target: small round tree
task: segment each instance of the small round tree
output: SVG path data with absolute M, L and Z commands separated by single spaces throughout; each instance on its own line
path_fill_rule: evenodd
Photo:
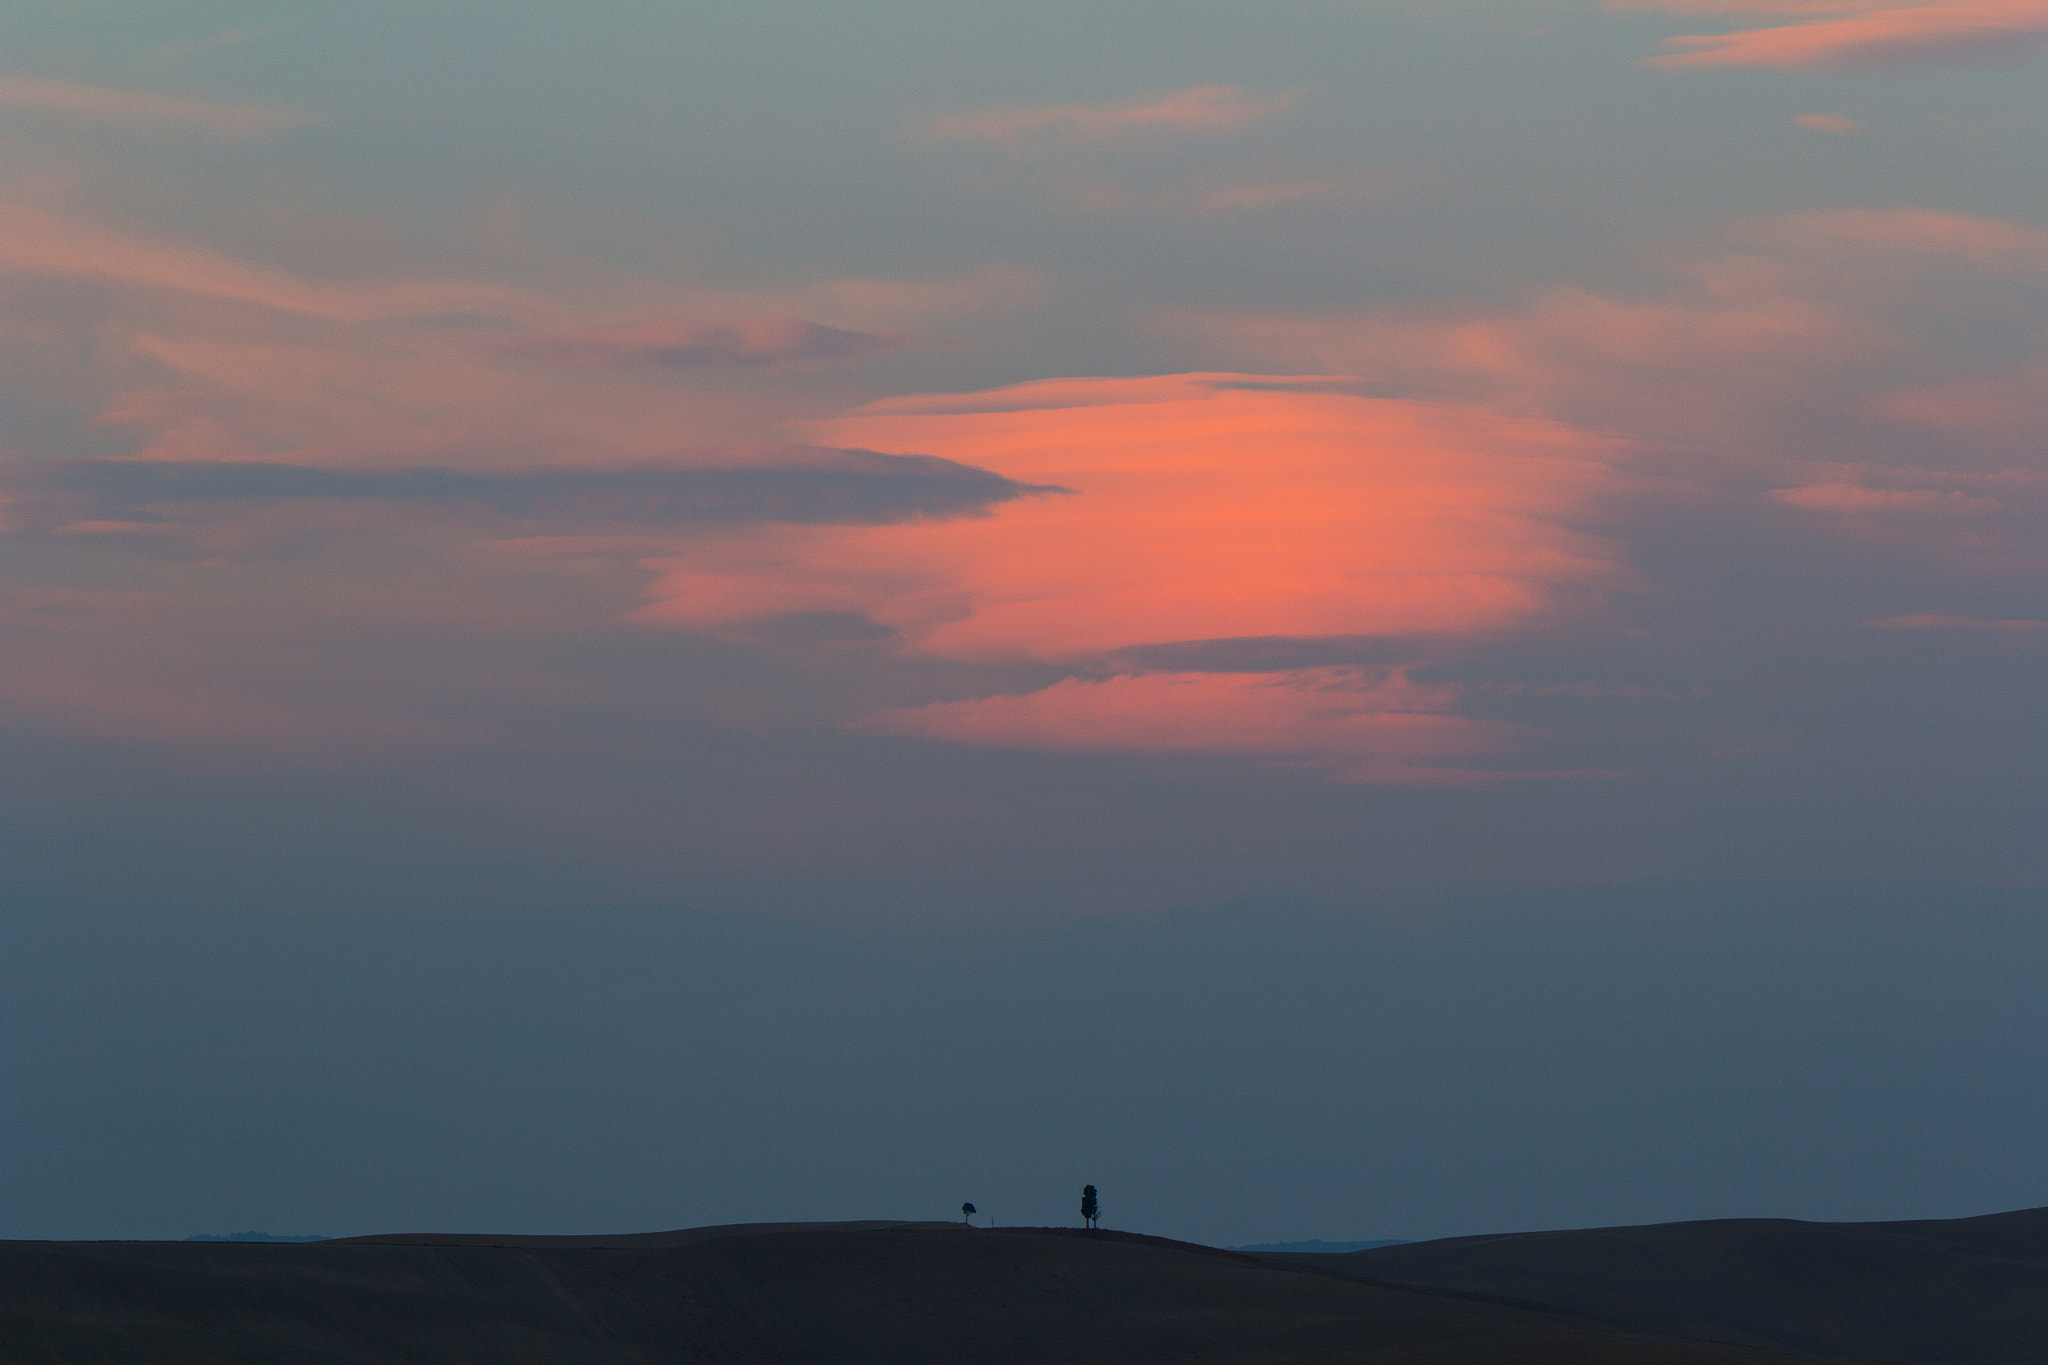
M 1086 1226 L 1093 1228 L 1097 1226 L 1099 1203 L 1096 1187 L 1088 1183 L 1082 1192 L 1081 1211 Z
M 963 1202 L 961 1209 L 963 1216 L 963 1222 L 971 1222 L 971 1218 L 977 1211 L 976 1206 L 970 1202 Z

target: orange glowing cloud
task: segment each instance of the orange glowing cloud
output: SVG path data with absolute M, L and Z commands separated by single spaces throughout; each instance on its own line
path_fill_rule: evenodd
M 870 733 L 946 740 L 980 746 L 1091 752 L 1212 754 L 1294 760 L 1334 771 L 1339 780 L 1427 785 L 1468 785 L 1496 780 L 1493 774 L 1443 766 L 1444 760 L 1500 753 L 1518 746 L 1525 734 L 1521 727 L 1452 716 L 1458 688 L 1416 683 L 1398 670 L 1319 668 L 1255 674 L 1183 673 L 1124 674 L 1098 679 L 1069 679 L 1029 695 L 1001 696 L 881 712 L 852 727 Z
M 1012 147 L 1034 140 L 1102 141 L 1136 135 L 1221 133 L 1270 118 L 1291 108 L 1298 98 L 1293 92 L 1259 95 L 1233 85 L 1211 85 L 1105 104 L 1083 104 L 983 109 L 942 116 L 925 124 L 924 135 L 935 140 L 987 142 Z
M 1149 646 L 1277 637 L 1476 637 L 1550 622 L 1567 595 L 1611 591 L 1631 582 L 1617 546 L 1575 526 L 1621 486 L 1618 443 L 1555 423 L 1503 417 L 1473 406 L 1364 398 L 1322 379 L 1191 373 L 1150 378 L 1053 380 L 989 392 L 894 399 L 807 429 L 819 439 L 857 440 L 870 450 L 935 453 L 1047 491 L 999 505 L 982 518 L 880 527 L 747 529 L 645 563 L 658 574 L 635 620 L 674 628 L 719 629 L 778 614 L 851 613 L 892 629 L 908 651 L 973 662 L 1098 660 Z M 1457 691 L 1414 683 L 1400 672 L 1299 668 L 1263 673 L 1144 672 L 1068 680 L 1027 696 L 971 699 L 881 713 L 859 724 L 868 731 L 987 745 L 1097 751 L 1233 754 L 1304 763 L 1359 781 L 1495 781 L 1500 774 L 1458 776 L 1442 762 L 1513 748 L 1526 732 L 1449 715 Z
M 2038 356 L 2016 362 L 1978 340 L 2001 327 L 2031 328 L 2048 275 L 2048 232 L 2027 224 L 1915 210 L 1845 210 L 1735 223 L 1706 239 L 1662 247 L 1654 258 L 1666 279 L 1624 292 L 1553 289 L 1533 293 L 1521 307 L 1421 308 L 1344 313 L 1162 315 L 1160 329 L 1210 362 L 1363 375 L 1376 389 L 1543 416 L 1586 429 L 1627 433 L 1636 443 L 1632 469 L 1668 496 L 1730 506 L 1762 500 L 1812 518 L 1814 528 L 1913 557 L 1919 573 L 1937 565 L 1962 574 L 2038 575 L 2048 563 L 2048 464 L 2040 443 L 2048 365 Z M 1984 326 L 1960 338 L 1946 321 L 1961 299 Z
M 2048 50 L 2048 0 L 1785 0 L 1610 0 L 1610 10 L 1654 10 L 1693 15 L 1752 15 L 1790 18 L 1801 22 L 1743 29 L 1723 34 L 1681 36 L 1666 41 L 1674 50 L 1647 63 L 1665 68 L 1759 66 L 1787 70 L 1838 70 L 1946 60 L 2035 55 Z
M 1186 375 L 1139 379 L 1060 380 L 979 394 L 892 401 L 810 429 L 818 437 L 888 452 L 927 452 L 1060 492 L 1013 501 L 984 519 L 884 528 L 807 529 L 721 538 L 649 565 L 659 571 L 640 621 L 706 629 L 778 612 L 852 611 L 896 630 L 914 651 L 964 660 L 1077 659 L 1158 643 L 1267 636 L 1466 635 L 1532 625 L 1552 614 L 1562 590 L 1616 587 L 1628 579 L 1616 546 L 1570 525 L 1615 484 L 1613 443 L 1554 423 L 1503 418 L 1475 408 L 1368 398 L 1323 390 L 1320 382 L 1228 375 Z

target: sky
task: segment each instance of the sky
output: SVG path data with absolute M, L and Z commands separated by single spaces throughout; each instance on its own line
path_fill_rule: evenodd
M 1704 1216 L 1945 1217 L 2048 1202 L 2029 1138 L 2048 1117 L 2037 1046 L 2048 916 L 2048 446 L 2048 0 L 1133 0 L 1132 4 L 464 3 L 11 2 L 0 11 L 0 1056 L 0 1237 L 629 1229 L 770 1218 L 943 1216 L 963 1199 L 1020 1222 L 1073 1221 L 1067 1187 L 1101 1186 L 1106 1222 L 1208 1241 L 1393 1238 Z

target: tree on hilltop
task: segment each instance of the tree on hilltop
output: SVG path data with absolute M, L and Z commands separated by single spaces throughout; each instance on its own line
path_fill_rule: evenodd
M 1090 1184 L 1084 1186 L 1080 1210 L 1086 1226 L 1092 1228 L 1096 1227 L 1099 1210 L 1099 1203 L 1096 1187 Z
M 973 1215 L 978 1211 L 975 1205 L 970 1202 L 964 1202 L 961 1207 L 964 1222 L 970 1222 Z

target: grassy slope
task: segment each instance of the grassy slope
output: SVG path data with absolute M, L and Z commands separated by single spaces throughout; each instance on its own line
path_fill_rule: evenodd
M 1573 1318 L 1452 1294 L 1391 1288 L 1227 1252 L 1125 1235 L 907 1224 L 736 1229 L 632 1239 L 392 1238 L 305 1245 L 145 1243 L 0 1243 L 0 1355 L 8 1364 L 149 1361 L 156 1365 L 292 1361 L 307 1365 L 364 1365 L 431 1360 L 438 1365 L 596 1365 L 615 1362 L 1030 1362 L 1399 1362 L 1417 1365 L 1766 1365 L 1786 1358 L 1739 1347 L 1633 1337 Z
M 1878 1356 L 1924 1365 L 2038 1365 L 2048 1358 L 2048 1208 L 1966 1219 L 1854 1224 L 1805 1223 L 1787 1220 L 1730 1220 L 1452 1239 L 1331 1256 L 1294 1256 L 1293 1261 L 1386 1281 L 1501 1295 L 1556 1305 L 1652 1331 L 1713 1338 L 1825 1355 Z

